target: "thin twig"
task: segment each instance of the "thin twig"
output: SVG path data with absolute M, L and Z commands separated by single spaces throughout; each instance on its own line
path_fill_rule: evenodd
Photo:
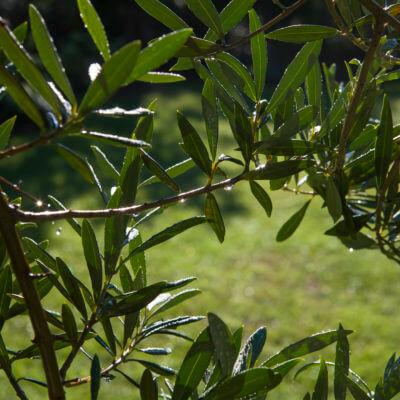
M 8 180 L 2 176 L 0 176 L 0 181 L 7 185 L 16 191 L 27 197 L 34 202 L 36 203 L 34 204 L 38 204 L 42 201 L 29 193 L 25 191 L 16 184 L 13 183 Z
M 4 371 L 7 376 L 10 383 L 14 389 L 16 393 L 17 397 L 18 397 L 22 400 L 28 400 L 28 398 L 16 379 L 11 370 L 8 366 L 4 365 L 2 365 L 2 367 Z

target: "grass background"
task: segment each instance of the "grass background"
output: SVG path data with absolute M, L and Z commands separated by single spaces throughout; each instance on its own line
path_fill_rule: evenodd
M 221 246 L 210 228 L 204 224 L 146 252 L 149 282 L 178 279 L 194 275 L 199 279 L 191 285 L 204 291 L 201 295 L 166 313 L 165 318 L 179 314 L 202 315 L 211 311 L 223 318 L 233 330 L 245 324 L 245 339 L 260 326 L 267 326 L 268 338 L 261 360 L 293 342 L 322 330 L 335 329 L 341 321 L 345 328 L 356 331 L 350 337 L 352 368 L 374 387 L 392 353 L 399 349 L 398 283 L 400 276 L 400 268 L 376 251 L 360 251 L 350 252 L 336 239 L 323 234 L 333 224 L 327 211 L 318 199 L 314 199 L 300 228 L 288 241 L 277 244 L 275 237 L 281 225 L 308 200 L 302 196 L 280 191 L 271 193 L 274 206 L 272 217 L 268 218 L 253 198 L 246 183 L 239 183 L 232 190 L 215 193 L 225 220 L 227 233 L 225 241 Z M 8 160 L 0 166 L 0 172 L 13 181 L 21 179 L 23 188 L 44 199 L 47 193 L 53 193 L 71 208 L 94 208 L 102 205 L 98 192 L 70 170 L 50 147 Z M 204 135 L 200 112 L 200 96 L 180 85 L 151 95 L 159 99 L 154 128 L 154 153 L 165 167 L 186 157 L 178 149 L 179 135 L 174 112 L 178 107 Z M 79 238 L 66 223 L 42 224 L 38 232 L 26 232 L 39 240 L 50 238 L 49 252 L 64 259 L 84 281 L 88 279 Z M 194 199 L 168 209 L 143 226 L 142 234 L 144 238 L 184 218 L 202 214 L 203 199 Z M 28 318 L 15 318 L 2 331 L 7 347 L 14 349 L 29 345 L 32 334 Z M 307 390 L 312 390 L 310 376 L 315 378 L 315 371 L 307 373 L 294 382 L 290 376 L 286 383 L 268 396 L 272 399 L 302 398 Z M 115 398 L 117 392 L 120 400 L 138 398 L 138 392 L 120 376 L 112 383 L 103 382 L 99 399 Z M 151 344 L 172 347 L 173 353 L 158 362 L 177 368 L 189 344 L 174 338 L 164 337 Z M 17 377 L 28 376 L 41 379 L 40 360 L 15 362 L 13 371 Z M 70 377 L 89 375 L 90 362 L 82 355 L 71 371 Z M 32 400 L 46 397 L 46 389 L 23 381 L 23 387 Z M 153 185 L 139 195 L 139 201 L 168 194 L 160 185 Z M 90 399 L 90 385 L 67 390 L 70 398 Z M 221 126 L 221 149 L 234 147 L 227 125 L 223 122 Z M 1 398 L 10 399 L 15 396 L 4 375 L 0 374 Z M 203 177 L 189 173 L 181 182 L 184 188 L 204 183 Z M 59 310 L 63 300 L 51 294 L 45 299 L 49 308 Z M 140 377 L 141 367 L 131 362 L 124 367 L 125 372 L 136 378 Z M 134 102 L 128 96 L 122 101 L 131 106 L 148 104 L 151 99 L 145 96 Z M 87 151 L 88 143 L 68 141 L 77 150 L 93 158 Z M 116 130 L 127 135 L 132 127 L 123 120 Z M 198 323 L 181 331 L 194 335 L 204 324 Z M 110 157 L 119 167 L 122 162 L 122 152 L 113 152 Z M 333 348 L 320 352 L 328 360 L 334 360 Z M 101 221 L 95 221 L 100 243 L 103 236 Z M 92 122 L 106 128 L 111 123 L 102 120 Z M 100 349 L 90 343 L 87 348 L 92 354 Z M 101 358 L 103 367 L 111 360 L 105 355 Z M 306 359 L 318 360 L 319 352 Z M 400 108 L 397 101 L 393 109 Z M 61 359 L 66 352 L 59 353 Z

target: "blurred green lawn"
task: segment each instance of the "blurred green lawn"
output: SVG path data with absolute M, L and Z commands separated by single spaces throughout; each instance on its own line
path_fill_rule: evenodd
M 210 228 L 204 224 L 146 252 L 149 281 L 172 280 L 194 275 L 199 279 L 190 286 L 202 289 L 202 294 L 165 315 L 171 317 L 180 314 L 203 315 L 209 311 L 216 313 L 226 321 L 233 330 L 245 324 L 245 338 L 261 325 L 268 327 L 268 340 L 261 360 L 294 341 L 322 330 L 335 329 L 340 321 L 346 328 L 356 331 L 350 336 L 351 354 L 351 368 L 361 375 L 373 389 L 391 354 L 400 349 L 400 327 L 398 282 L 400 277 L 400 268 L 376 251 L 360 251 L 350 252 L 335 239 L 324 235 L 324 231 L 333 225 L 331 219 L 319 200 L 314 199 L 299 230 L 287 242 L 277 243 L 275 237 L 282 223 L 307 201 L 303 196 L 285 192 L 272 192 L 274 208 L 272 218 L 267 218 L 264 211 L 255 201 L 245 183 L 240 183 L 231 190 L 216 193 L 226 225 L 226 240 L 221 246 Z M 53 191 L 70 207 L 101 207 L 100 197 L 93 188 L 82 189 L 82 181 L 70 174 L 69 167 L 51 155 L 52 151 L 44 149 L 38 156 L 30 155 L 12 160 L 3 172 L 6 177 L 24 179 L 24 187 L 41 196 Z M 160 98 L 154 127 L 155 153 L 166 167 L 185 155 L 176 151 L 179 135 L 175 119 L 175 111 L 178 106 L 197 128 L 204 133 L 200 115 L 200 97 L 178 85 L 174 90 L 161 91 L 152 96 Z M 38 239 L 50 238 L 50 253 L 61 256 L 82 278 L 87 279 L 79 238 L 66 223 L 42 224 Z M 141 231 L 144 238 L 183 218 L 201 214 L 203 200 L 196 199 L 168 208 Z M 32 335 L 27 318 L 17 319 L 5 327 L 4 336 L 8 347 L 28 346 Z M 307 390 L 312 390 L 306 375 L 315 377 L 316 371 L 310 371 L 293 383 L 291 376 L 283 386 L 268 397 L 272 399 L 302 398 Z M 137 391 L 119 375 L 114 383 L 103 382 L 100 399 L 114 399 L 117 392 L 120 400 L 137 398 Z M 172 355 L 157 361 L 176 368 L 189 344 L 168 337 L 157 344 L 173 348 Z M 15 376 L 41 377 L 39 359 L 26 362 L 20 361 L 14 364 Z M 43 399 L 46 395 L 45 389 L 27 382 L 22 382 L 31 399 Z M 89 361 L 84 356 L 69 377 L 89 375 Z M 68 390 L 69 397 L 87 399 L 91 396 L 89 385 Z M 1 398 L 10 399 L 15 396 L 4 376 L 0 374 Z M 161 186 L 154 185 L 142 194 L 138 199 L 155 198 L 165 192 Z M 221 127 L 222 147 L 233 144 L 225 123 Z M 137 378 L 141 369 L 130 363 L 123 370 Z M 195 182 L 202 183 L 201 178 L 190 175 L 182 185 L 189 187 Z M 334 360 L 333 349 L 320 352 L 326 360 Z M 203 324 L 197 322 L 197 326 L 182 330 L 194 335 Z M 112 159 L 120 167 L 122 159 L 121 153 L 114 153 Z M 51 170 L 37 182 L 33 179 L 35 173 L 43 174 Z M 318 360 L 318 352 L 306 360 Z M 141 103 L 146 106 L 151 98 L 143 98 Z M 50 295 L 45 302 L 50 305 L 54 298 Z M 93 352 L 99 349 L 90 345 L 88 349 Z M 103 234 L 99 229 L 98 237 L 101 242 Z M 61 235 L 55 234 L 62 227 Z M 95 227 L 102 228 L 98 221 Z

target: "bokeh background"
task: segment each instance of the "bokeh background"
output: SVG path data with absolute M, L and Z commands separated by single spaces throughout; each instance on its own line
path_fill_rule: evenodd
M 220 245 L 209 227 L 201 226 L 147 252 L 149 281 L 197 276 L 198 280 L 192 287 L 200 288 L 205 293 L 178 309 L 181 313 L 197 315 L 212 311 L 221 316 L 234 330 L 244 323 L 246 337 L 262 324 L 268 327 L 268 338 L 263 357 L 269 356 L 287 344 L 322 330 L 335 329 L 341 321 L 346 328 L 356 330 L 350 338 L 352 352 L 351 367 L 374 387 L 392 353 L 399 349 L 400 317 L 398 313 L 400 268 L 375 251 L 350 252 L 335 239 L 323 234 L 333 224 L 321 202 L 314 200 L 303 223 L 294 236 L 284 243 L 275 243 L 275 236 L 283 222 L 302 206 L 306 199 L 286 192 L 272 192 L 274 211 L 270 220 L 250 195 L 248 188 L 244 184 L 216 194 L 225 220 L 227 234 L 224 244 Z M 193 73 L 185 73 L 187 82 L 164 86 L 136 83 L 122 90 L 109 104 L 131 108 L 148 105 L 155 97 L 159 100 L 155 117 L 153 154 L 166 167 L 186 158 L 177 145 L 180 140 L 174 110 L 181 109 L 201 134 L 205 135 L 200 99 L 201 84 Z M 41 199 L 52 193 L 70 208 L 93 208 L 103 206 L 98 192 L 75 174 L 49 145 L 0 163 L 0 174 Z M 100 61 L 96 48 L 83 26 L 75 1 L 38 0 L 33 2 L 45 18 L 77 95 L 82 97 L 89 83 L 87 71 L 91 63 Z M 113 51 L 131 40 L 140 39 L 145 43 L 167 31 L 163 26 L 147 16 L 132 0 L 92 0 L 103 22 Z M 67 224 L 59 222 L 42 224 L 37 231 L 27 231 L 27 235 L 39 240 L 50 239 L 49 252 L 62 257 L 83 279 L 87 279 L 79 239 Z M 144 238 L 181 219 L 202 213 L 203 199 L 195 199 L 170 208 L 153 220 L 142 232 Z M 269 61 L 266 96 L 296 53 L 298 46 L 268 41 Z M 329 64 L 337 62 L 338 79 L 346 79 L 343 60 L 362 56 L 355 48 L 339 37 L 324 43 L 321 60 Z M 313 0 L 283 23 L 308 23 L 332 25 L 322 2 Z M 32 334 L 28 318 L 16 320 L 2 332 L 10 349 L 28 346 Z M 1 0 L 0 15 L 14 27 L 28 19 L 28 2 L 24 0 Z M 103 382 L 100 399 L 114 398 L 117 389 L 120 400 L 138 398 L 134 388 L 118 376 L 116 384 Z M 116 121 L 94 118 L 88 122 L 92 127 L 128 136 L 137 122 L 130 119 Z M 304 376 L 271 394 L 270 399 L 301 398 L 310 387 L 310 379 Z M 173 348 L 171 357 L 160 362 L 177 368 L 188 345 L 175 339 L 155 343 Z M 24 142 L 38 133 L 22 115 L 17 122 L 12 144 Z M 205 30 L 188 11 L 182 0 L 166 1 L 164 1 L 196 29 L 200 36 Z M 15 362 L 15 375 L 41 378 L 40 361 Z M 264 22 L 280 11 L 271 1 L 258 1 L 256 8 Z M 221 151 L 235 147 L 227 122 L 221 121 Z M 140 193 L 138 201 L 170 194 L 162 186 L 154 185 Z M 86 142 L 69 139 L 64 143 L 95 162 Z M 19 112 L 6 95 L 0 108 L 1 121 Z M 180 178 L 179 182 L 185 189 L 204 182 L 201 176 L 191 172 Z M 34 399 L 42 399 L 47 394 L 44 388 L 25 382 L 23 386 Z M 70 377 L 87 375 L 90 367 L 89 361 L 82 356 Z M 396 122 L 400 122 L 397 88 L 392 85 L 390 94 Z M 14 395 L 4 377 L 0 372 L 1 398 L 11 399 Z M 103 147 L 117 167 L 121 166 L 123 153 L 112 148 Z M 89 385 L 70 390 L 70 398 L 89 398 Z M 242 46 L 235 54 L 248 65 L 251 61 L 248 46 Z M 247 32 L 247 20 L 231 34 L 231 41 Z M 134 365 L 129 365 L 123 370 L 137 378 L 141 370 Z M 103 235 L 101 220 L 95 223 L 100 243 Z M 320 353 L 329 361 L 334 357 L 332 349 Z M 48 297 L 49 308 L 61 304 L 56 298 Z M 25 45 L 35 55 L 33 42 L 29 37 Z M 217 7 L 221 10 L 228 1 L 216 0 Z M 185 329 L 190 334 L 195 334 L 200 327 Z M 316 371 L 311 371 L 308 376 L 315 377 Z M 318 359 L 318 353 L 307 360 Z M 26 207 L 33 206 L 24 200 Z

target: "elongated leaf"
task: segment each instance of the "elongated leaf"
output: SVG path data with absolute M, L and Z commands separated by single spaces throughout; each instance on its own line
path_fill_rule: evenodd
M 192 33 L 192 29 L 182 29 L 163 36 L 154 41 L 147 47 L 140 52 L 138 59 L 133 69 L 125 81 L 125 84 L 128 84 L 143 76 L 149 71 L 153 71 L 163 64 L 169 59 L 174 56 L 187 40 Z
M 48 268 L 52 270 L 57 272 L 56 261 L 47 251 L 36 242 L 32 239 L 27 237 L 23 237 L 23 240 L 29 251 L 32 256 L 33 259 L 38 259 Z
M 0 151 L 4 149 L 8 144 L 10 135 L 14 125 L 16 118 L 16 116 L 13 117 L 7 120 L 0 125 Z
M 297 173 L 308 167 L 312 166 L 312 161 L 300 160 L 288 160 L 286 161 L 266 164 L 258 168 L 258 169 L 247 172 L 242 175 L 243 179 L 250 180 L 268 180 L 284 178 Z
M 236 362 L 234 366 L 233 374 L 236 375 L 250 367 L 253 367 L 265 344 L 267 336 L 267 331 L 265 327 L 260 327 L 251 335 L 243 347 L 238 356 Z
M 138 58 L 140 43 L 139 41 L 135 41 L 126 45 L 118 51 L 104 63 L 102 69 L 90 86 L 85 95 L 79 107 L 78 112 L 82 116 L 104 104 L 124 83 L 133 69 Z M 81 0 L 85 2 L 90 0 Z
M 322 332 L 303 339 L 286 347 L 276 354 L 265 361 L 262 365 L 269 367 L 279 364 L 288 360 L 306 355 L 321 349 L 337 341 L 338 339 L 338 330 L 332 330 L 330 331 Z M 345 330 L 343 333 L 347 335 L 351 334 L 353 331 L 349 330 Z
M 28 29 L 28 22 L 25 21 L 16 27 L 13 31 L 14 34 L 17 39 L 20 43 L 23 43 L 25 40 L 27 35 Z
M 77 0 L 80 14 L 85 26 L 101 54 L 104 60 L 107 61 L 110 57 L 110 53 L 108 41 L 103 25 L 96 11 L 90 1 L 91 0 Z
M 173 178 L 181 175 L 193 167 L 196 164 L 191 160 L 193 159 L 187 159 L 174 165 L 166 169 L 166 171 L 171 178 Z M 157 182 L 159 181 L 159 177 L 153 176 L 146 180 L 141 183 L 140 186 L 142 186 Z
M 304 204 L 300 210 L 299 210 L 289 218 L 281 228 L 278 233 L 276 239 L 278 242 L 283 241 L 290 237 L 296 230 L 302 221 L 309 205 L 311 201 L 311 199 Z
M 220 12 L 220 18 L 222 26 L 224 33 L 229 32 L 233 28 L 245 17 L 247 13 L 252 7 L 257 0 L 231 0 L 224 9 Z M 213 30 L 209 30 L 204 38 L 208 40 L 214 41 L 219 37 Z
M 57 268 L 65 286 L 68 293 L 72 301 L 75 306 L 85 319 L 87 318 L 87 314 L 84 300 L 77 280 L 68 267 L 60 258 L 56 258 Z
M 204 56 L 210 54 L 215 53 L 221 50 L 221 45 L 214 42 L 190 36 L 183 46 L 179 50 L 175 55 L 176 56 L 181 58 L 192 57 Z
M 56 144 L 55 147 L 59 154 L 67 161 L 70 166 L 74 169 L 87 181 L 93 184 L 95 181 L 92 173 L 88 165 L 88 163 L 77 154 L 67 147 L 60 144 Z
M 328 374 L 326 365 L 323 359 L 321 359 L 320 365 L 320 369 L 319 373 L 315 387 L 314 392 L 312 396 L 312 400 L 327 400 L 328 396 Z
M 103 268 L 102 263 L 101 256 L 94 231 L 90 223 L 85 219 L 84 219 L 82 223 L 82 242 L 84 253 L 90 276 L 94 295 L 96 300 L 99 295 L 102 288 L 102 282 Z
M 299 359 L 295 359 L 287 361 L 276 366 L 272 368 L 273 371 L 280 374 L 283 378 L 284 377 L 298 364 L 303 361 L 302 359 L 298 358 Z
M 251 123 L 248 117 L 242 108 L 237 104 L 235 104 L 234 107 L 235 128 L 233 131 L 236 140 L 239 145 L 241 152 L 245 161 L 247 166 L 250 161 L 252 152 L 254 137 L 253 139 L 252 128 Z
M 327 38 L 335 35 L 340 32 L 335 28 L 317 25 L 294 25 L 278 29 L 269 33 L 265 35 L 266 38 L 271 39 L 287 42 L 298 43 L 308 42 Z
M 66 96 L 73 106 L 76 104 L 76 99 L 60 59 L 52 38 L 48 30 L 44 20 L 39 12 L 34 5 L 31 4 L 29 10 L 32 32 L 36 47 L 37 48 L 43 64 L 56 83 Z
M 119 173 L 114 166 L 108 159 L 104 153 L 96 146 L 90 146 L 90 147 L 94 154 L 96 158 L 97 163 L 99 166 L 103 171 L 105 173 L 109 176 L 112 177 L 118 182 L 120 177 Z
M 19 43 L 12 32 L 8 28 L 6 25 L 0 24 L 0 45 L 7 56 L 13 63 L 19 72 L 34 89 L 48 102 L 58 119 L 61 119 L 61 114 L 59 110 L 59 102 L 56 95 L 47 82 L 39 70 L 34 64 L 30 57 L 23 47 Z
M 144 252 L 139 252 L 134 255 L 130 258 L 130 262 L 133 272 L 135 275 L 135 283 L 139 278 L 139 274 L 142 274 L 143 286 L 147 285 L 147 268 L 145 254 Z M 129 242 L 129 252 L 133 251 L 143 243 L 141 235 L 138 229 L 135 234 L 135 238 Z
M 266 41 L 262 32 L 251 39 L 251 48 L 253 64 L 253 71 L 256 89 L 257 101 L 261 98 L 264 89 L 266 76 L 267 64 L 267 50 Z M 261 22 L 254 9 L 249 11 L 250 31 L 253 32 L 261 27 Z
M 265 368 L 254 368 L 249 370 L 248 370 L 227 379 L 213 390 L 210 391 L 207 395 L 202 398 L 205 400 L 230 400 L 246 398 L 247 396 L 256 394 L 258 397 L 264 395 L 275 387 L 281 382 L 282 378 L 278 373 L 274 373 L 271 369 Z
M 319 63 L 320 62 L 316 62 L 306 77 L 305 82 L 305 86 L 308 100 L 309 104 L 314 106 L 320 109 L 321 105 L 322 81 L 321 70 Z
M 149 369 L 147 369 L 143 372 L 142 377 L 140 383 L 140 392 L 141 400 L 158 400 L 158 390 L 156 382 L 153 379 L 152 375 Z
M 181 29 L 188 28 L 188 25 L 178 16 L 166 6 L 157 0 L 135 0 L 136 3 L 151 16 L 169 28 L 174 31 Z
M 12 275 L 10 266 L 5 266 L 2 270 L 0 274 L 0 326 L 1 328 L 7 316 L 11 299 L 9 295 L 12 291 Z
M 91 400 L 97 400 L 100 387 L 101 379 L 101 371 L 100 362 L 98 357 L 97 354 L 95 354 L 92 361 L 91 368 Z
M 213 86 L 211 80 L 207 79 L 204 85 L 202 93 L 202 110 L 206 128 L 209 146 L 210 151 L 212 159 L 215 161 L 218 142 L 219 127 L 218 120 L 218 112 L 216 98 Z
M 265 141 L 254 144 L 260 146 L 256 148 L 255 153 L 258 154 L 273 155 L 277 156 L 281 155 L 288 156 L 299 156 L 304 155 L 324 152 L 329 150 L 329 148 L 319 143 L 301 140 L 292 139 L 283 139 L 272 136 Z
M 346 381 L 349 371 L 349 344 L 346 333 L 341 324 L 340 323 L 338 331 L 338 338 L 336 348 L 335 368 L 334 379 L 334 386 L 335 400 L 345 400 L 346 396 L 347 381 Z
M 187 79 L 183 76 L 175 73 L 157 72 L 149 72 L 137 79 L 140 80 L 138 81 L 153 83 L 169 83 L 180 82 L 185 80 Z
M 276 88 L 265 111 L 266 114 L 274 109 L 286 99 L 290 96 L 294 94 L 296 89 L 301 85 L 308 73 L 317 61 L 322 45 L 322 41 L 314 41 L 309 43 L 308 43 L 303 47 L 290 64 L 285 71 L 283 76 Z
M 208 27 L 214 31 L 223 42 L 224 40 L 224 33 L 218 12 L 215 7 L 211 0 L 184 0 L 187 5 L 194 15 Z
M 224 378 L 231 375 L 236 358 L 235 344 L 234 339 L 227 325 L 216 315 L 211 313 L 208 314 L 209 328 L 211 336 L 215 349 L 217 357 L 220 363 L 222 370 L 222 374 Z
M 363 389 L 355 382 L 350 378 L 346 377 L 347 386 L 352 395 L 355 400 L 370 400 L 370 398 L 367 393 L 365 393 Z
M 64 303 L 62 307 L 62 320 L 65 331 L 67 335 L 72 342 L 76 342 L 78 337 L 78 332 L 76 324 L 75 319 L 71 310 L 68 305 L 69 304 Z
M 375 164 L 377 185 L 379 189 L 383 184 L 385 180 L 388 169 L 391 162 L 391 158 L 393 145 L 393 125 L 392 114 L 389 102 L 386 95 L 385 95 L 383 100 L 383 104 L 381 114 L 381 120 L 376 141 L 375 152 Z
M 207 327 L 195 340 L 185 357 L 182 363 L 177 376 L 172 396 L 172 400 L 185 400 L 189 398 L 195 390 L 200 382 L 211 360 L 214 349 L 209 330 Z
M 172 376 L 176 375 L 176 371 L 173 369 L 166 366 L 163 366 L 153 362 L 145 360 L 135 359 L 127 359 L 127 361 L 134 361 L 139 363 L 151 371 L 159 375 L 164 376 Z
M 196 296 L 201 293 L 201 291 L 197 289 L 189 289 L 172 296 L 162 305 L 152 313 L 152 316 L 164 312 L 169 309 L 191 298 Z
M 272 202 L 267 192 L 263 189 L 261 185 L 254 181 L 249 181 L 251 191 L 259 203 L 264 209 L 268 217 L 270 217 L 272 212 Z
M 170 68 L 170 71 L 178 71 L 189 70 L 193 68 L 193 62 L 191 58 L 189 57 L 180 57 L 176 63 Z
M 224 63 L 230 67 L 234 71 L 235 71 L 242 81 L 241 89 L 244 91 L 249 98 L 256 102 L 257 101 L 257 97 L 255 84 L 251 76 L 249 71 L 247 69 L 240 61 L 230 54 L 225 52 L 217 54 L 216 59 Z
M 328 210 L 332 217 L 335 222 L 341 217 L 342 213 L 342 200 L 338 189 L 332 177 L 328 177 L 326 183 L 326 197 L 325 199 Z
M 126 258 L 124 262 L 131 258 L 133 256 L 148 249 L 161 243 L 172 238 L 188 229 L 203 223 L 206 222 L 206 218 L 203 216 L 199 216 L 197 217 L 193 217 L 179 222 L 154 235 L 144 242 L 139 246 L 132 251 Z
M 86 138 L 86 139 L 99 141 L 107 144 L 119 147 L 150 147 L 150 144 L 142 140 L 131 139 L 123 136 L 119 136 L 115 135 L 92 131 L 88 132 L 87 131 L 79 133 L 79 136 Z
M 147 168 L 155 175 L 159 178 L 159 180 L 167 185 L 173 190 L 177 192 L 181 191 L 179 187 L 160 164 L 148 154 L 144 151 L 142 149 L 141 153 L 143 161 Z
M 214 231 L 221 244 L 224 241 L 225 233 L 225 227 L 222 216 L 215 198 L 212 193 L 208 193 L 206 197 L 205 204 L 205 213 L 206 219 L 209 224 Z
M 16 103 L 29 118 L 43 131 L 45 130 L 45 123 L 41 115 L 36 106 L 32 101 L 18 81 L 14 77 L 4 66 L 0 65 L 0 83 L 6 87 L 7 91 Z
M 193 160 L 197 164 L 199 168 L 209 176 L 211 175 L 211 171 L 212 163 L 209 157 L 207 150 L 204 145 L 200 137 L 197 132 L 187 119 L 177 110 L 177 116 L 179 128 L 182 136 L 185 151 Z

